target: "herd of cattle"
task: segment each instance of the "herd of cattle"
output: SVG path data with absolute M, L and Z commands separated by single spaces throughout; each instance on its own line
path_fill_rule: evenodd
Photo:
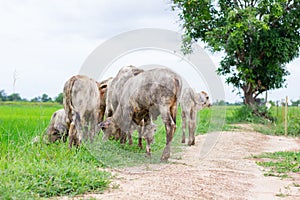
M 179 103 L 181 104 L 182 114 L 182 143 L 185 143 L 185 134 L 186 124 L 188 121 L 189 136 L 188 145 L 195 145 L 195 138 L 194 134 L 196 126 L 196 119 L 197 111 L 204 107 L 210 107 L 210 101 L 208 95 L 204 92 L 196 93 L 193 89 L 189 88 L 182 89 L 182 82 L 181 77 L 169 69 L 156 68 L 149 70 L 145 70 L 132 66 L 127 66 L 120 69 L 116 76 L 100 82 L 98 82 L 86 76 L 80 75 L 73 76 L 65 83 L 63 91 L 64 98 L 63 99 L 64 108 L 57 111 L 53 114 L 45 136 L 48 141 L 53 142 L 60 140 L 66 141 L 69 136 L 69 147 L 80 145 L 82 141 L 88 141 L 92 142 L 96 134 L 103 130 L 103 140 L 110 138 L 118 139 L 122 143 L 126 143 L 127 138 L 132 145 L 132 131 L 138 130 L 138 146 L 143 149 L 142 139 L 146 140 L 146 152 L 149 157 L 151 154 L 150 146 L 153 142 L 154 135 L 156 131 L 156 125 L 152 122 L 160 115 L 165 126 L 166 134 L 166 145 L 162 155 L 161 160 L 167 160 L 170 156 L 170 147 L 172 139 L 176 129 L 176 116 Z

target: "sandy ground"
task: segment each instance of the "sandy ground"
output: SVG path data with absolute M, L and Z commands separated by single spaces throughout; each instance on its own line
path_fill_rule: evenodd
M 136 199 L 142 200 L 147 199 L 219 199 L 223 200 L 228 199 L 300 199 L 300 187 L 296 187 L 300 182 L 300 174 L 292 174 L 293 178 L 287 178 L 283 179 L 276 177 L 264 176 L 264 169 L 255 164 L 255 159 L 251 158 L 252 155 L 257 155 L 263 152 L 269 152 L 289 150 L 300 150 L 300 139 L 264 135 L 253 131 L 248 125 L 243 125 L 242 130 L 232 132 L 210 133 L 218 135 L 218 139 L 215 143 L 213 148 L 209 153 L 204 156 L 200 156 L 200 151 L 210 135 L 201 135 L 196 138 L 196 145 L 191 147 L 186 146 L 181 153 L 173 154 L 167 164 L 145 165 L 137 167 L 110 170 L 116 177 L 111 184 L 111 188 L 103 194 L 89 194 L 82 196 L 76 197 L 76 199 Z

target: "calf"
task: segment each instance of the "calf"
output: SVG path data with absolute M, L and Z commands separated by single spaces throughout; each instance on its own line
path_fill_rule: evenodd
M 144 130 L 150 130 L 145 133 L 151 137 L 146 138 L 147 144 L 147 154 L 150 155 L 150 140 L 153 139 L 153 130 L 155 131 L 152 126 L 152 116 L 155 120 L 160 114 L 165 125 L 166 133 L 166 146 L 162 155 L 161 160 L 164 161 L 170 157 L 170 149 L 171 143 L 176 127 L 176 116 L 178 105 L 178 100 L 180 97 L 182 85 L 181 78 L 174 72 L 168 69 L 152 69 L 139 74 L 129 79 L 126 83 L 121 93 L 120 101 L 112 117 L 100 124 L 104 131 L 104 139 L 109 137 L 114 134 L 117 129 L 120 129 L 124 133 L 128 133 L 133 123 L 137 125 L 144 125 Z
M 207 93 L 203 91 L 199 93 L 197 93 L 191 88 L 185 88 L 183 91 L 182 97 L 180 101 L 182 113 L 182 143 L 185 143 L 185 136 L 186 124 L 188 120 L 189 138 L 188 145 L 194 145 L 195 143 L 195 137 L 196 121 L 197 111 L 205 107 L 209 107 L 211 106 L 208 94 Z

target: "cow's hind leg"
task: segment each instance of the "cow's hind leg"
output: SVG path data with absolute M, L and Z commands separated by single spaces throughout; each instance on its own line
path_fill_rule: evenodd
M 71 122 L 69 132 L 69 148 L 72 148 L 73 144 L 74 146 L 78 146 L 79 144 L 78 137 L 77 139 L 76 132 L 75 123 L 73 122 Z
M 161 109 L 161 113 L 163 121 L 165 125 L 166 133 L 166 146 L 163 152 L 161 159 L 161 161 L 167 161 L 170 156 L 170 152 L 171 144 L 176 128 L 176 110 L 178 109 L 173 109 L 172 106 L 170 110 L 165 110 Z
M 79 114 L 74 111 L 72 111 L 72 122 L 70 123 L 69 134 L 69 145 L 70 149 L 73 145 L 75 146 L 79 146 L 81 141 L 78 136 L 79 136 L 80 132 L 79 134 L 81 124 L 80 123 L 80 119 Z
M 189 139 L 188 144 L 189 146 L 194 145 L 195 145 L 195 137 L 196 121 L 196 109 L 192 109 L 191 108 L 190 113 L 189 128 L 188 126 L 189 130 Z

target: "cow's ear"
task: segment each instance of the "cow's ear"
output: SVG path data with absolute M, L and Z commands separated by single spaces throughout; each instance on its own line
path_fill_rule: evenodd
M 141 69 L 133 69 L 133 75 L 135 76 L 145 71 Z
M 106 121 L 101 122 L 97 125 L 101 128 L 106 128 L 104 129 L 108 128 L 111 122 L 110 120 L 106 120 Z
M 99 87 L 100 94 L 103 95 L 107 90 L 107 83 L 103 83 L 105 84 L 101 84 Z
M 205 91 L 201 91 L 202 94 L 206 96 L 208 95 Z

